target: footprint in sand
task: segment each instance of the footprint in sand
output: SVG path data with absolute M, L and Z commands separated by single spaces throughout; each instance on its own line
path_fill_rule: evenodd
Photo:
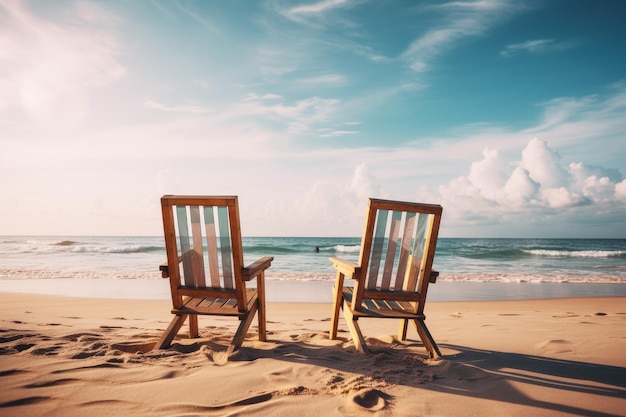
M 566 318 L 579 317 L 579 315 L 575 313 L 571 312 L 561 312 L 563 313 L 558 313 L 552 316 L 552 317 L 557 318 Z
M 553 354 L 557 354 L 564 353 L 573 352 L 573 343 L 569 341 L 561 339 L 552 339 L 554 340 L 549 340 L 536 346 L 545 353 Z
M 199 353 L 204 355 L 216 365 L 221 366 L 225 365 L 229 362 L 229 357 L 232 352 L 224 351 L 215 351 L 211 349 L 205 345 L 202 345 L 198 351 Z
M 225 352 L 221 351 L 223 352 L 213 352 L 212 357 L 213 362 L 217 365 L 218 365 L 222 366 L 227 364 L 229 360 L 229 352 Z
M 466 364 L 460 364 L 455 370 L 458 380 L 469 381 L 473 381 L 486 379 L 492 376 L 487 372 L 482 369 L 472 365 Z
M 392 398 L 391 396 L 379 390 L 368 388 L 359 391 L 348 399 L 348 408 L 355 410 L 359 410 L 378 411 L 384 409 Z
M 131 342 L 127 342 L 115 343 L 111 345 L 112 348 L 127 353 L 146 353 L 151 352 L 157 342 L 150 342 L 141 343 Z

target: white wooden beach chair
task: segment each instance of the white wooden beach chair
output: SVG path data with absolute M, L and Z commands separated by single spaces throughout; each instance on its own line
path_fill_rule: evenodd
M 439 273 L 432 269 L 442 212 L 442 206 L 374 199 L 369 199 L 358 264 L 351 263 L 334 257 L 329 258 L 336 270 L 336 282 L 333 289 L 334 297 L 330 334 L 330 339 L 336 339 L 340 309 L 342 309 L 353 340 L 357 349 L 364 352 L 368 350 L 357 320 L 365 318 L 380 318 L 401 319 L 398 339 L 405 340 L 409 320 L 413 323 L 424 345 L 431 357 L 442 356 L 425 323 L 424 309 L 429 284 L 436 281 Z M 354 280 L 354 286 L 344 286 L 345 278 Z
M 241 321 L 228 349 L 229 353 L 239 348 L 254 317 L 258 313 L 259 340 L 266 341 L 266 324 L 264 271 L 270 267 L 273 257 L 263 257 L 247 267 L 243 267 L 243 251 L 239 217 L 238 200 L 236 196 L 181 196 L 165 195 L 161 200 L 167 262 L 160 267 L 163 277 L 169 277 L 173 307 L 171 311 L 175 316 L 154 348 L 163 349 L 168 347 L 188 317 L 190 338 L 198 337 L 198 315 L 212 315 L 236 317 Z M 256 277 L 256 288 L 247 288 L 246 283 Z

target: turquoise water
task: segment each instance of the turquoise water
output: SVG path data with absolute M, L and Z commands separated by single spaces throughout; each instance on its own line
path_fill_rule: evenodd
M 466 299 L 490 298 L 507 299 L 512 294 L 520 294 L 517 298 L 551 296 L 613 295 L 626 293 L 626 239 L 442 239 L 438 243 L 434 266 L 440 273 L 439 281 L 449 294 L 463 292 Z M 160 279 L 158 265 L 165 261 L 165 249 L 162 237 L 122 237 L 30 236 L 25 237 L 5 236 L 0 238 L 0 280 L 15 280 L 72 278 L 89 279 Z M 361 238 L 249 237 L 243 240 L 246 264 L 266 255 L 274 256 L 274 261 L 267 273 L 267 279 L 297 281 L 334 281 L 334 272 L 327 257 L 334 256 L 357 262 Z

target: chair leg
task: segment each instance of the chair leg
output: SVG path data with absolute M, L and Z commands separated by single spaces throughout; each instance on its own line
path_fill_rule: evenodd
M 190 338 L 195 338 L 199 337 L 199 335 L 198 316 L 195 314 L 189 316 L 189 328 Z
M 408 319 L 401 319 L 401 320 L 398 333 L 398 339 L 402 341 L 406 340 L 408 327 Z
M 188 315 L 184 314 L 185 315 L 175 315 L 170 324 L 156 344 L 152 350 L 167 349 L 178 332 L 179 331 Z
M 353 340 L 354 344 L 358 351 L 365 353 L 369 353 L 366 343 L 357 320 L 354 316 L 350 307 L 346 301 L 344 301 L 343 312 Z
M 258 316 L 259 341 L 266 341 L 266 313 L 265 290 L 264 278 L 263 273 L 257 280 Z
M 241 319 L 241 321 L 232 341 L 228 348 L 227 353 L 229 354 L 239 349 L 242 344 L 248 330 L 258 309 L 258 304 L 255 303 L 253 307 L 249 310 L 246 313 Z
M 429 353 L 431 358 L 439 357 L 443 356 L 440 351 L 437 345 L 429 331 L 423 319 L 415 319 L 413 321 L 416 329 L 421 339 Z
M 331 325 L 329 337 L 332 341 L 337 338 L 338 323 L 339 317 L 339 312 L 343 304 L 343 296 L 342 296 L 344 276 L 339 271 L 337 274 L 337 282 L 333 288 L 334 302 L 332 313 L 331 321 Z

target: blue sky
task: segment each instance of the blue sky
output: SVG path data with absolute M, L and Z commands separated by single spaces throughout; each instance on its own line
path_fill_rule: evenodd
M 162 194 L 239 194 L 244 236 L 360 236 L 367 196 L 443 204 L 443 237 L 626 237 L 626 24 L 626 3 L 620 0 L 588 1 L 388 1 L 384 0 L 260 1 L 0 1 L 0 234 L 160 235 L 161 229 L 159 199 Z

